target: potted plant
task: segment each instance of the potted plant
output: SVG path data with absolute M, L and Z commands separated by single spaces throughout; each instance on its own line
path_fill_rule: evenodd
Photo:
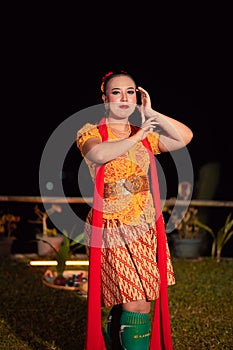
M 5 257 L 10 256 L 12 244 L 15 239 L 14 233 L 17 227 L 17 223 L 20 222 L 20 217 L 10 213 L 5 214 L 3 212 L 0 218 L 0 256 L 1 256 Z
M 47 221 L 50 216 L 55 213 L 55 212 L 60 213 L 62 209 L 59 205 L 54 205 L 54 204 L 45 212 L 40 209 L 38 205 L 36 205 L 34 209 L 34 213 L 38 216 L 36 220 L 28 220 L 30 223 L 35 224 L 42 226 L 42 231 L 40 228 L 38 231 L 36 235 L 36 239 L 38 243 L 38 255 L 41 256 L 49 256 L 53 251 L 52 247 L 54 247 L 57 251 L 60 247 L 63 240 L 63 235 L 59 233 L 55 227 L 51 228 L 48 227 Z M 46 244 L 49 241 L 50 245 Z
M 83 271 L 74 271 L 69 277 L 64 275 L 65 272 L 71 272 L 66 270 L 66 261 L 70 259 L 76 250 L 82 247 L 83 233 L 79 234 L 76 238 L 73 239 L 69 237 L 66 231 L 63 232 L 64 239 L 58 251 L 48 242 L 47 243 L 53 250 L 55 255 L 54 256 L 57 262 L 57 264 L 54 271 L 50 269 L 46 270 L 43 281 L 48 285 L 57 288 L 57 287 L 62 287 L 66 286 L 71 289 L 76 287 L 80 285 L 80 283 L 85 283 L 87 280 L 87 271 L 84 276 Z
M 173 253 L 176 257 L 187 258 L 196 258 L 201 255 L 201 245 L 203 234 L 205 230 L 200 224 L 196 224 L 201 222 L 198 219 L 198 209 L 191 206 L 187 209 L 180 209 L 180 210 L 176 208 L 172 210 L 168 208 L 164 211 L 168 211 L 170 215 L 170 222 L 174 227 L 174 231 L 171 236 L 171 244 Z
M 212 258 L 216 257 L 216 261 L 220 263 L 222 250 L 223 248 L 233 235 L 233 224 L 232 213 L 228 214 L 226 219 L 222 227 L 215 233 L 213 229 L 207 225 L 204 224 L 198 220 L 195 221 L 195 225 L 196 225 L 203 229 L 211 235 L 213 239 L 211 252 L 211 256 Z

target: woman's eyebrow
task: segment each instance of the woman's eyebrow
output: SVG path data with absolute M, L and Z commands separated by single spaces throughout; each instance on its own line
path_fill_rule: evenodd
M 123 88 L 114 87 L 110 90 L 120 90 Z M 132 86 L 131 88 L 131 86 L 126 88 L 129 90 L 130 89 L 134 89 L 135 91 L 136 88 Z

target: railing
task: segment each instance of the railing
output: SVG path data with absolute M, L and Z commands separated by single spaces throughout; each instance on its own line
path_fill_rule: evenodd
M 91 204 L 94 198 L 90 197 L 51 197 L 29 196 L 8 196 L 0 195 L 0 202 L 11 202 L 34 203 L 56 203 L 83 204 L 88 203 L 86 204 Z M 172 198 L 164 201 L 166 206 L 172 206 L 176 205 L 181 206 L 185 206 L 190 205 L 200 207 L 233 207 L 233 201 L 206 200 L 195 200 L 197 199 L 189 200 L 177 200 L 176 198 Z
M 34 212 L 34 208 L 31 208 L 32 205 L 49 203 L 54 204 L 69 205 L 77 209 L 81 206 L 81 210 L 76 210 L 82 219 L 79 225 L 83 225 L 86 215 L 90 209 L 91 205 L 93 201 L 93 197 L 52 197 L 30 196 L 14 196 L 0 195 L 0 208 L 4 213 L 6 209 L 13 214 L 21 216 L 20 212 L 22 212 L 24 220 L 18 232 L 18 239 L 15 245 L 14 251 L 22 253 L 27 252 L 35 252 L 37 248 L 36 245 L 32 246 L 31 244 L 27 243 L 35 233 L 27 226 L 25 231 L 25 225 L 27 225 L 28 219 L 27 218 L 32 216 Z M 167 208 L 177 206 L 182 206 L 187 208 L 189 206 L 209 208 L 212 214 L 210 218 L 210 226 L 217 229 L 221 227 L 230 211 L 232 211 L 233 205 L 233 201 L 209 200 L 199 200 L 195 199 L 189 200 L 182 200 L 174 198 L 171 198 L 166 200 L 162 201 L 162 207 L 166 206 Z M 228 256 L 232 256 L 233 247 L 231 242 L 228 246 L 228 250 L 225 254 Z M 82 227 L 77 226 L 77 230 L 82 229 Z

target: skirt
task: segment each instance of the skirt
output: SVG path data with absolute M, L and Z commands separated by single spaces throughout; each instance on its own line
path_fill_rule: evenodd
M 143 214 L 140 218 L 140 224 L 135 226 L 130 225 L 126 225 L 118 220 L 109 220 L 103 219 L 103 226 L 101 256 L 101 288 L 102 306 L 108 307 L 118 304 L 127 303 L 138 300 L 142 300 L 151 301 L 157 299 L 159 295 L 160 281 L 160 276 L 157 264 L 157 234 L 155 226 L 147 223 Z M 168 244 L 166 241 L 167 277 L 167 284 L 171 285 L 175 284 L 174 273 Z M 91 211 L 87 217 L 85 228 L 85 243 L 87 246 L 87 252 L 90 243 L 91 229 Z

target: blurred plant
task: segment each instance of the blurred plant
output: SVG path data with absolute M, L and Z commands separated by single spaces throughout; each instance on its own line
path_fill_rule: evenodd
M 36 205 L 34 208 L 34 213 L 39 217 L 35 220 L 28 220 L 28 222 L 35 224 L 41 224 L 42 226 L 42 233 L 43 235 L 52 236 L 56 236 L 58 233 L 56 229 L 57 228 L 48 228 L 47 224 L 47 220 L 49 217 L 51 215 L 56 212 L 60 213 L 62 210 L 61 206 L 53 204 L 46 212 L 44 212 Z
M 66 283 L 66 279 L 63 276 L 64 271 L 66 267 L 66 261 L 69 260 L 76 250 L 80 248 L 83 244 L 81 242 L 83 241 L 84 233 L 81 233 L 77 235 L 74 239 L 69 238 L 66 230 L 63 231 L 63 235 L 64 237 L 63 242 L 58 250 L 51 244 L 49 242 L 42 240 L 44 242 L 50 245 L 50 246 L 53 250 L 55 253 L 55 258 L 57 261 L 56 269 L 57 275 L 55 279 L 54 280 L 54 284 L 56 284 L 61 285 Z M 50 270 L 47 270 L 47 273 L 50 274 Z
M 198 209 L 191 206 L 188 209 L 180 210 L 177 208 L 173 209 L 166 207 L 164 207 L 163 211 L 169 213 L 170 215 L 170 221 L 174 227 L 174 228 L 177 232 L 177 237 L 181 239 L 193 239 L 201 236 L 202 235 L 202 231 L 200 225 L 197 225 L 196 221 L 200 222 L 198 219 Z
M 16 230 L 17 226 L 17 223 L 20 222 L 20 216 L 17 216 L 9 213 L 7 214 L 2 214 L 2 216 L 0 218 L 0 235 L 2 238 L 5 237 L 12 237 L 12 233 Z
M 213 239 L 211 254 L 212 258 L 216 257 L 216 261 L 220 263 L 222 250 L 223 248 L 233 235 L 233 224 L 232 213 L 229 213 L 227 217 L 223 226 L 215 233 L 214 232 L 209 226 L 202 223 L 198 220 L 195 221 L 195 225 L 197 225 L 205 230 L 209 233 L 210 233 Z

